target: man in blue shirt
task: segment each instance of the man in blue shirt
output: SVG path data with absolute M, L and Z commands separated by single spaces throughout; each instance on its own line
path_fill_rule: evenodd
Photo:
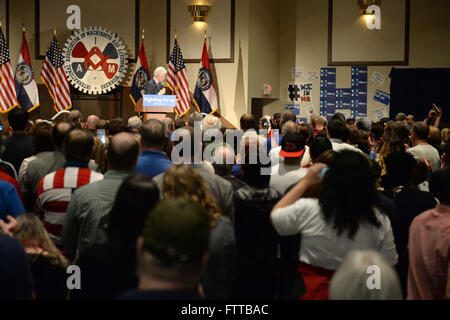
M 6 181 L 0 180 L 0 219 L 5 219 L 7 215 L 14 217 L 20 214 L 25 212 L 23 205 L 17 192 L 14 186 Z
M 150 119 L 143 124 L 141 134 L 143 150 L 140 155 L 135 169 L 135 173 L 142 173 L 152 177 L 156 176 L 166 171 L 168 167 L 170 167 L 172 163 L 164 152 L 164 145 L 167 138 L 167 132 L 165 123 L 155 119 Z

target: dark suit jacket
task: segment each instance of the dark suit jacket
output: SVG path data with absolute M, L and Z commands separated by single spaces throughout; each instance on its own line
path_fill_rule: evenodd
M 144 89 L 144 94 L 151 94 L 156 95 L 164 86 L 161 84 L 157 83 L 155 79 L 153 78 L 145 84 Z

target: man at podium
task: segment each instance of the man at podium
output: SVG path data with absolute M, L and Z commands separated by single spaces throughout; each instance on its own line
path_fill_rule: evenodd
M 142 95 L 143 94 L 160 95 L 164 95 L 166 92 L 166 88 L 165 90 L 164 85 L 166 78 L 167 72 L 164 67 L 160 66 L 154 70 L 154 77 L 149 81 L 145 84 Z

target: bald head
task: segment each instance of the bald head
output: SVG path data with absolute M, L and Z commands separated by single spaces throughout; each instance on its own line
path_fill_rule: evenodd
M 86 122 L 86 128 L 89 130 L 96 130 L 96 126 L 99 121 L 100 120 L 98 116 L 94 115 L 89 115 Z
M 257 125 L 256 120 L 254 115 L 247 113 L 246 113 L 240 117 L 240 126 L 241 128 L 244 132 L 250 129 L 255 129 L 256 131 Z
M 53 143 L 55 147 L 55 149 L 60 150 L 63 148 L 63 144 L 66 136 L 68 132 L 69 132 L 73 129 L 73 125 L 68 121 L 62 121 L 57 124 L 53 127 L 52 134 Z
M 123 132 L 117 134 L 113 136 L 108 145 L 108 151 L 107 151 L 109 170 L 133 171 L 137 161 L 139 150 L 139 146 L 137 141 L 135 137 L 129 133 Z
M 80 129 L 74 129 L 69 132 L 64 139 L 64 143 L 63 147 L 66 160 L 71 161 L 76 161 L 89 162 L 94 142 L 94 138 L 91 132 L 86 130 Z
M 235 155 L 233 150 L 228 147 L 224 146 L 221 146 L 215 149 L 213 166 L 215 170 L 215 173 L 222 176 L 226 175 L 230 175 L 232 173 L 232 169 L 235 161 Z

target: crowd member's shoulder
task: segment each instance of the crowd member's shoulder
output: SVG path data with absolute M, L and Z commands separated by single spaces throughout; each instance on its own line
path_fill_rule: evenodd
M 156 175 L 158 176 L 153 177 L 153 181 L 155 182 L 161 192 L 162 189 L 164 177 L 164 171 L 163 173 Z

